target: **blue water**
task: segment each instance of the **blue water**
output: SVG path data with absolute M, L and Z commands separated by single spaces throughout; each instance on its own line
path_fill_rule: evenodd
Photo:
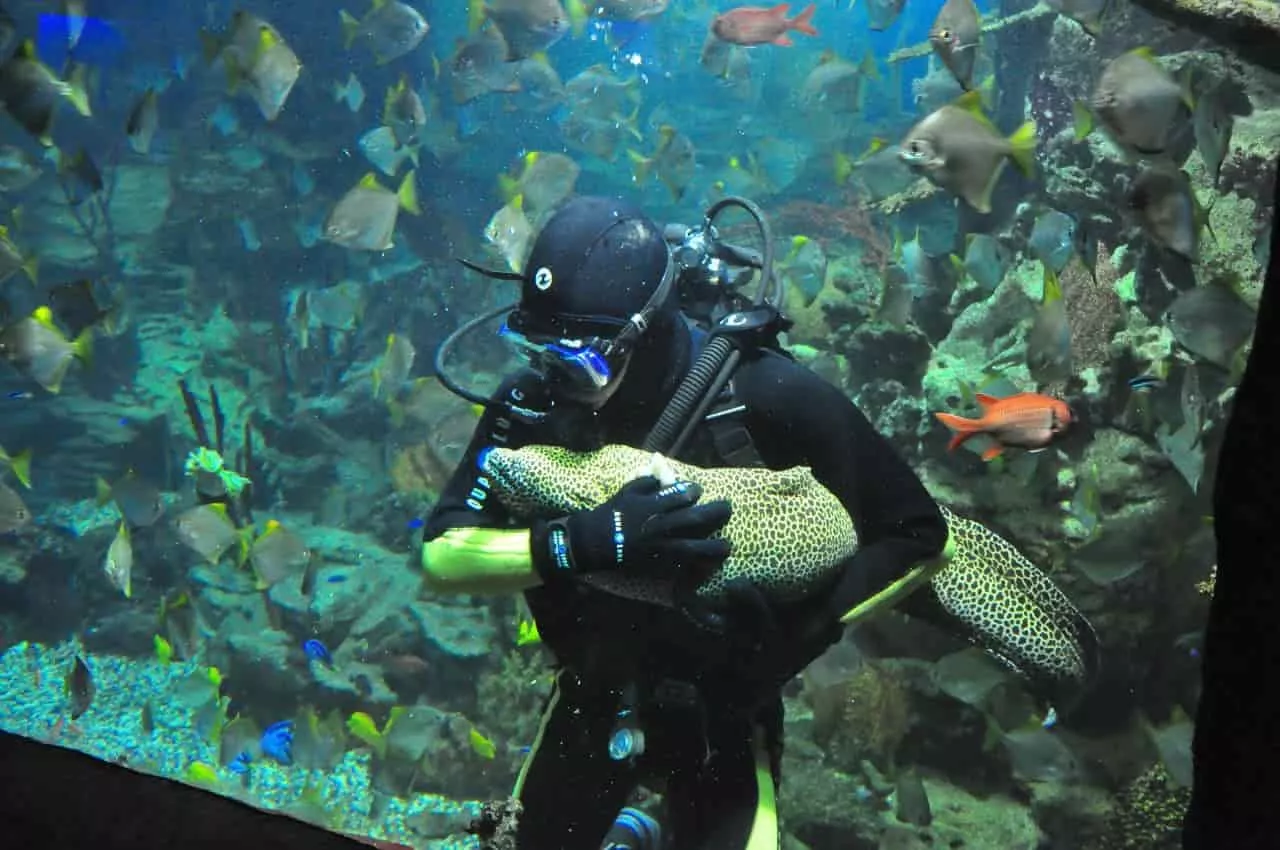
M 473 316 L 516 298 L 516 285 L 477 277 L 455 261 L 519 266 L 527 241 L 506 254 L 485 229 L 505 210 L 533 234 L 547 210 L 516 209 L 503 194 L 531 152 L 567 155 L 579 170 L 573 191 L 635 198 L 657 222 L 697 223 L 715 198 L 738 192 L 761 204 L 773 223 L 794 356 L 855 402 L 940 501 L 1002 537 L 1095 624 L 1109 675 L 1074 708 L 1032 701 L 1026 681 L 962 641 L 905 620 L 853 632 L 787 695 L 789 754 L 782 822 L 815 850 L 893 843 L 894 768 L 920 775 L 934 804 L 931 847 L 1095 847 L 1078 836 L 1128 832 L 1083 804 L 1044 815 L 1038 793 L 1126 805 L 1116 788 L 1185 763 L 1207 581 L 1213 557 L 1206 505 L 1223 408 L 1256 299 L 1256 195 L 1274 140 L 1243 115 L 1217 187 L 1189 142 L 1179 163 L 1222 237 L 1191 264 L 1158 250 L 1124 194 L 1142 166 L 1101 135 L 1075 140 L 1067 115 L 1112 58 L 1141 43 L 1168 57 L 1205 44 L 1134 18 L 1093 44 L 1065 21 L 1032 23 L 1006 68 L 1027 68 L 1027 91 L 991 92 L 1002 138 L 1025 116 L 1040 125 L 1034 177 L 1004 167 L 987 216 L 943 188 L 884 207 L 919 183 L 892 148 L 924 116 L 912 98 L 935 59 L 886 63 L 893 52 L 925 43 L 941 0 L 911 0 L 893 27 L 870 33 L 865 0 L 818 3 L 815 36 L 746 50 L 751 82 L 735 89 L 699 65 L 710 18 L 738 3 L 679 0 L 649 22 L 590 20 L 582 37 L 564 37 L 542 56 L 562 83 L 602 68 L 635 95 L 622 114 L 592 117 L 598 132 L 617 136 L 612 157 L 585 152 L 564 134 L 594 101 L 540 103 L 500 87 L 465 105 L 452 98 L 450 61 L 469 34 L 464 2 L 415 0 L 431 30 L 412 52 L 380 66 L 363 43 L 345 51 L 339 9 L 364 19 L 364 0 L 91 1 L 76 45 L 56 4 L 8 4 L 49 73 L 86 86 L 91 116 L 57 96 L 49 146 L 1 115 L 5 190 L 0 222 L 0 524 L 18 498 L 32 521 L 0 533 L 0 728 L 201 785 L 336 828 L 422 847 L 476 847 L 457 833 L 483 800 L 505 797 L 535 738 L 552 662 L 515 597 L 429 593 L 415 565 L 424 519 L 472 437 L 478 412 L 435 381 L 433 355 L 443 338 Z M 1036 385 L 1027 366 L 1044 274 L 1027 241 L 1037 218 L 1059 207 L 1103 245 L 1096 270 L 1074 265 L 1075 242 L 1060 246 L 1075 368 L 1061 384 Z M 245 84 L 230 92 L 225 63 L 203 61 L 201 31 L 220 32 L 241 8 L 267 19 L 303 65 L 277 119 L 268 122 Z M 938 413 L 978 417 L 978 394 L 1002 398 L 1022 391 L 1068 401 L 1078 416 L 1067 436 L 1034 455 L 1015 443 L 995 462 L 981 459 L 1000 435 L 987 432 L 953 452 Z M 326 224 L 360 180 L 399 190 L 411 169 L 420 215 L 400 208 L 385 249 L 357 250 L 325 239 Z M 414 163 L 383 174 L 357 143 L 382 123 L 386 93 L 402 79 L 425 101 Z M 880 74 L 861 107 L 799 104 L 809 75 L 825 57 L 858 64 L 869 49 Z M 75 282 L 94 292 L 74 313 L 92 326 L 92 351 L 55 309 L 52 342 L 66 373 L 5 349 Z M 638 185 L 633 161 L 656 153 L 661 125 L 675 126 L 697 152 L 680 198 L 655 178 Z M 456 349 L 456 377 L 483 394 L 515 367 L 513 354 L 486 328 Z M 991 234 L 1009 271 L 992 292 L 961 277 L 968 233 Z M 143 516 L 158 498 L 159 518 L 129 528 L 133 593 L 126 599 L 103 568 L 125 513 Z M 221 473 L 201 467 L 202 447 L 252 483 L 220 522 L 207 488 Z M 97 688 L 84 715 L 70 719 L 63 677 L 75 656 L 85 658 Z M 146 91 L 156 93 L 158 127 L 147 151 L 125 129 Z M 1213 283 L 1220 298 L 1174 321 L 1178 299 Z M 357 113 L 332 96 L 353 74 L 366 94 Z M 905 316 L 894 317 L 901 267 L 910 266 Z M 723 229 L 752 248 L 756 235 L 737 218 Z M 977 83 L 985 83 L 996 40 L 985 38 Z M 892 147 L 864 164 L 875 138 Z M 1173 808 L 1186 794 L 1162 783 Z M 67 171 L 78 153 L 93 167 Z

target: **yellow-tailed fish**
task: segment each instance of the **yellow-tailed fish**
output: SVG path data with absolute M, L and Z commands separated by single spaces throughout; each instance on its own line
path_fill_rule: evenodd
M 529 243 L 533 236 L 533 226 L 524 211 L 524 200 L 522 195 L 517 195 L 493 215 L 484 230 L 484 236 L 487 242 L 497 250 L 512 271 L 520 271 L 527 253 Z
M 172 662 L 174 653 L 173 648 L 169 641 L 159 634 L 153 635 L 153 643 L 156 659 L 163 664 L 168 664 Z
M 570 31 L 570 21 L 559 0 L 484 0 L 484 12 L 491 24 L 500 30 L 508 43 L 513 60 L 532 57 L 549 48 L 565 36 Z
M 523 157 L 517 175 L 503 174 L 498 179 L 500 191 L 504 202 L 509 203 L 517 197 L 523 198 L 523 206 L 536 216 L 543 211 L 549 210 L 573 192 L 581 169 L 568 155 L 552 152 L 529 151 Z
M 973 0 L 946 0 L 939 12 L 929 32 L 929 40 L 935 53 L 952 74 L 963 89 L 968 90 L 972 87 L 973 70 L 978 51 L 980 31 L 980 17 Z
M 0 467 L 8 468 L 25 488 L 30 489 L 31 483 L 30 466 L 32 458 L 32 450 L 28 448 L 14 455 L 8 453 L 0 446 Z
M 363 19 L 357 19 L 343 9 L 339 11 L 344 39 L 344 48 L 350 50 L 355 44 L 361 44 L 371 52 L 380 66 L 413 52 L 422 42 L 429 30 L 429 25 L 425 18 L 413 7 L 397 0 L 374 0 L 370 10 Z
M 239 9 L 233 14 L 229 28 L 222 34 L 201 33 L 204 56 L 208 63 L 220 57 L 226 69 L 228 92 L 235 92 L 243 85 L 247 87 L 265 119 L 271 121 L 278 117 L 301 71 L 301 62 L 276 28 L 264 19 Z
M 131 578 L 133 565 L 133 552 L 127 524 L 122 520 L 119 524 L 117 532 L 106 553 L 103 564 L 103 571 L 112 585 L 122 592 L 126 599 L 131 598 L 132 592 Z
M 517 647 L 540 643 L 541 637 L 536 624 L 533 620 L 524 619 L 519 622 L 516 643 Z
M 151 144 L 159 123 L 158 96 L 154 88 L 148 88 L 130 112 L 126 125 L 126 131 L 130 146 L 138 154 L 145 155 L 149 153 Z
M 1033 378 L 1041 385 L 1066 380 L 1072 374 L 1071 347 L 1071 328 L 1061 287 L 1057 276 L 1049 265 L 1043 265 L 1044 288 L 1043 299 L 1027 337 L 1027 366 Z
M 0 358 L 7 360 L 12 366 L 54 394 L 58 393 L 73 359 L 89 362 L 92 348 L 92 329 L 86 329 L 73 341 L 69 340 L 54 323 L 51 309 L 43 306 L 38 308 L 28 317 L 0 330 Z
M 40 161 L 23 149 L 15 145 L 1 145 L 0 150 L 0 192 L 19 192 L 36 181 L 43 172 Z M 17 207 L 11 213 L 17 220 L 19 216 Z
M 216 768 L 208 763 L 196 761 L 190 764 L 185 773 L 185 777 L 189 782 L 206 787 L 216 787 L 219 783 L 220 779 Z
M 671 125 L 663 125 L 658 129 L 660 140 L 653 154 L 647 157 L 634 151 L 627 151 L 634 165 L 634 176 L 636 184 L 643 185 L 648 175 L 653 173 L 666 186 L 674 200 L 679 200 L 697 171 L 696 151 L 691 140 Z
M 269 520 L 263 533 L 250 545 L 248 558 L 255 574 L 258 589 L 266 589 L 293 575 L 300 574 L 311 561 L 312 551 L 301 537 L 274 520 Z
M 379 730 L 375 722 L 370 715 L 361 711 L 354 712 L 347 721 L 347 728 L 354 737 L 369 745 L 380 758 L 385 758 L 387 747 L 387 736 L 395 722 L 406 711 L 402 706 L 393 707 L 383 728 Z
M 470 745 L 473 751 L 483 759 L 490 760 L 496 758 L 497 749 L 493 741 L 480 732 L 473 725 L 469 731 L 468 737 Z
M 81 656 L 77 654 L 74 658 L 71 669 L 68 671 L 65 682 L 65 692 L 68 699 L 69 713 L 72 720 L 77 720 L 89 709 L 95 696 L 96 690 L 91 670 Z
M 339 200 L 326 220 L 322 235 L 325 240 L 353 250 L 384 251 L 393 247 L 393 234 L 399 211 L 403 209 L 415 215 L 420 214 L 415 181 L 416 170 L 407 173 L 398 190 L 394 192 L 382 186 L 372 172 L 368 174 Z
M 381 359 L 372 372 L 374 398 L 382 398 L 384 388 L 393 396 L 409 377 L 416 357 L 416 350 L 411 341 L 405 336 L 392 333 L 388 335 L 385 351 Z
M 388 88 L 384 102 L 382 124 L 392 129 L 397 143 L 401 145 L 412 145 L 419 143 L 419 133 L 425 127 L 427 120 L 426 109 L 420 97 L 409 84 L 406 76 L 402 75 L 396 84 Z
M 1096 116 L 1113 140 L 1130 152 L 1146 156 L 1155 156 L 1164 152 L 1196 104 L 1190 90 L 1189 70 L 1185 70 L 1179 80 L 1165 70 L 1149 48 L 1140 47 L 1116 57 L 1105 67 L 1094 90 L 1088 112 L 1080 106 L 1075 107 L 1077 139 L 1087 135 L 1092 126 L 1091 117 Z
M 29 524 L 32 518 L 30 511 L 17 492 L 4 483 L 0 481 L 0 534 L 5 534 L 21 530 Z
M 1159 246 L 1192 262 L 1198 261 L 1201 235 L 1206 229 L 1212 235 L 1208 212 L 1200 203 L 1186 174 L 1167 165 L 1157 165 L 1143 170 L 1131 183 L 1128 194 L 1128 203 L 1146 235 Z
M 220 503 L 211 503 L 192 508 L 177 517 L 174 522 L 176 532 L 179 539 L 210 563 L 216 563 L 229 547 L 241 539 L 238 531 L 228 516 L 226 506 Z
M 379 126 L 364 133 L 357 141 L 357 145 L 366 159 L 385 175 L 393 178 L 407 161 L 417 166 L 419 160 L 419 150 L 417 146 L 401 144 L 397 138 L 396 131 L 391 126 Z
M 112 484 L 101 478 L 96 479 L 96 501 L 99 506 L 114 501 L 122 516 L 132 527 L 149 527 L 159 519 L 164 510 L 164 502 L 159 488 L 136 475 L 133 470 L 129 470 Z
M 0 65 L 0 102 L 13 119 L 47 148 L 53 145 L 50 133 L 58 104 L 64 99 L 71 103 L 81 115 L 90 116 L 91 112 L 87 93 L 81 76 L 73 76 L 65 82 L 37 58 L 35 43 L 29 39 L 20 43 L 14 54 Z
M 971 90 L 954 103 L 944 106 L 917 123 L 903 138 L 898 155 L 911 169 L 961 198 L 980 213 L 990 213 L 992 191 L 1006 163 L 1011 159 L 1027 175 L 1034 171 L 1035 123 L 1028 120 L 1006 139 L 982 113 L 979 93 Z

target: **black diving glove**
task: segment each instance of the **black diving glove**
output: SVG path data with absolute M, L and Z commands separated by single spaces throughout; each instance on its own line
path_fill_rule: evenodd
M 703 489 L 697 484 L 682 481 L 664 488 L 654 476 L 643 476 L 627 483 L 603 505 L 547 522 L 536 523 L 531 530 L 532 564 L 544 582 L 553 582 L 565 576 L 605 570 L 618 570 L 637 576 L 666 579 L 676 578 L 698 584 L 722 565 L 730 550 L 729 540 L 708 538 L 726 525 L 732 509 L 725 499 L 697 505 Z

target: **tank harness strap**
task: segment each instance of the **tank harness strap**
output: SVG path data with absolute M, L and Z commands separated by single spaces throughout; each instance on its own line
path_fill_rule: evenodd
M 708 430 L 718 457 L 725 466 L 744 468 L 761 468 L 765 465 L 742 418 L 747 408 L 736 398 L 735 379 L 730 379 L 700 424 Z M 709 338 L 709 333 L 685 316 L 692 338 L 691 360 L 697 361 Z
M 731 379 L 704 419 L 704 423 L 710 432 L 717 455 L 726 466 L 741 468 L 762 468 L 765 464 L 742 417 L 746 407 L 736 399 L 735 381 Z

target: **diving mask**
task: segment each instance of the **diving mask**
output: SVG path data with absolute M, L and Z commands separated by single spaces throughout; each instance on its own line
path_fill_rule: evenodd
M 548 377 L 564 381 L 578 391 L 598 392 L 608 387 L 615 376 L 606 354 L 613 346 L 612 340 L 595 337 L 583 339 L 555 339 L 535 340 L 504 323 L 498 335 L 511 343 L 532 368 Z

